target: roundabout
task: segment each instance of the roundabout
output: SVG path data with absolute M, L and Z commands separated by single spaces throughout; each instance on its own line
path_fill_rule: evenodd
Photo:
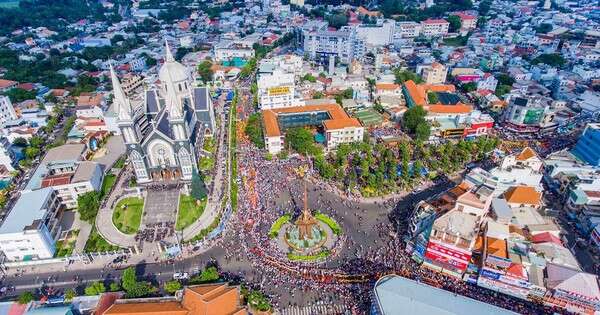
M 321 213 L 313 215 L 308 207 L 308 194 L 306 184 L 304 190 L 304 208 L 298 217 L 292 222 L 292 218 L 291 214 L 285 214 L 278 218 L 273 224 L 269 232 L 269 237 L 281 254 L 285 254 L 288 260 L 292 261 L 315 262 L 320 262 L 329 257 L 338 243 L 338 237 L 341 233 L 341 229 L 335 220 L 328 216 Z

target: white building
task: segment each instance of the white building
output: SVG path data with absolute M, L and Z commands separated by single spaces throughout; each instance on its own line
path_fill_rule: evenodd
M 57 194 L 52 188 L 49 187 L 33 191 L 23 192 L 0 227 L 0 249 L 9 261 L 14 261 L 53 258 L 55 250 L 55 242 L 59 238 L 61 230 L 60 219 L 60 201 Z
M 288 73 L 278 68 L 274 69 L 264 65 L 259 70 L 257 81 L 258 92 L 257 90 L 259 108 L 264 109 L 271 109 L 298 106 L 297 101 L 295 101 L 295 90 L 294 73 Z
M 421 22 L 422 34 L 427 37 L 431 37 L 442 36 L 447 35 L 449 27 L 449 22 L 443 19 L 429 19 Z
M 510 155 L 504 158 L 500 166 L 492 169 L 488 172 L 480 168 L 475 168 L 468 173 L 465 177 L 466 182 L 475 186 L 482 185 L 494 190 L 494 196 L 498 196 L 502 194 L 511 187 L 522 185 L 530 187 L 534 187 L 538 192 L 543 190 L 541 183 L 543 175 L 542 170 L 542 161 L 533 150 L 528 147 L 518 154 Z
M 51 187 L 56 191 L 60 201 L 65 208 L 73 208 L 77 207 L 77 200 L 78 196 L 91 191 L 100 191 L 102 182 L 103 174 L 99 163 L 88 161 L 82 161 L 82 158 L 85 153 L 85 144 L 67 144 L 53 148 L 48 151 L 31 177 L 24 190 L 25 191 L 33 191 L 46 188 Z
M 254 49 L 250 46 L 246 45 L 242 42 L 228 41 L 222 41 L 213 46 L 213 53 L 216 61 L 218 62 L 227 61 L 237 57 L 246 60 L 254 57 L 255 53 Z
M 7 138 L 1 138 L 0 141 L 0 165 L 4 166 L 9 172 L 13 172 L 15 169 L 14 167 L 15 163 L 15 159 L 14 155 L 10 149 L 10 143 Z
M 17 116 L 13 106 L 8 96 L 6 96 L 0 95 L 0 126 L 2 126 L 8 121 L 14 120 L 17 119 Z
M 379 20 L 376 25 L 362 25 L 358 26 L 357 31 L 358 35 L 367 45 L 374 46 L 385 46 L 391 44 L 393 40 L 395 31 L 395 22 L 392 20 Z
M 413 38 L 418 37 L 421 33 L 422 28 L 421 24 L 415 22 L 409 21 L 406 21 L 402 22 L 396 22 L 395 33 L 394 37 L 397 38 Z
M 437 62 L 435 62 L 422 68 L 422 76 L 426 84 L 441 84 L 445 83 L 448 71 L 448 68 Z
M 356 27 L 345 26 L 336 31 L 328 30 L 328 23 L 320 21 L 311 21 L 302 26 L 303 47 L 305 53 L 312 59 L 316 59 L 320 61 L 324 64 L 329 60 L 329 56 L 333 56 L 338 57 L 341 62 L 347 64 L 351 63 L 355 59 L 361 59 L 365 53 L 365 43 L 358 35 Z

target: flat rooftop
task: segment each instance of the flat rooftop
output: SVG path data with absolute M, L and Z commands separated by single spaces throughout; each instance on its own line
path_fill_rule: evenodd
M 46 209 L 42 207 L 54 189 L 50 187 L 22 193 L 3 223 L 0 227 L 0 234 L 13 233 L 17 233 L 23 231 L 27 226 L 31 225 L 34 221 L 43 219 L 46 213 Z
M 382 315 L 411 314 L 443 315 L 458 314 L 456 315 L 471 314 L 485 314 L 489 315 L 512 314 L 517 314 L 517 313 L 488 304 L 422 283 L 395 275 L 381 277 L 377 282 L 374 289 L 376 299 Z

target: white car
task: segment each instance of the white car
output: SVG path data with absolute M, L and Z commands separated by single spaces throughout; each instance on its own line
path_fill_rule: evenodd
M 189 278 L 189 274 L 186 272 L 178 272 L 173 274 L 173 279 L 176 280 L 184 280 Z

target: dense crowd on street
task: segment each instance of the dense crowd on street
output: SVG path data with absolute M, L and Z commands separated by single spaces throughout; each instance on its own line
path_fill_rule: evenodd
M 357 225 L 352 227 L 356 232 L 343 234 L 340 241 L 344 244 L 343 248 L 329 257 L 327 261 L 309 262 L 294 262 L 287 259 L 287 252 L 275 241 L 269 238 L 268 233 L 272 224 L 283 214 L 290 213 L 295 219 L 303 207 L 302 179 L 306 171 L 310 173 L 310 162 L 301 157 L 293 157 L 285 161 L 264 159 L 264 154 L 245 141 L 241 141 L 238 151 L 239 159 L 240 190 L 237 214 L 232 221 L 238 228 L 230 233 L 236 233 L 234 238 L 216 240 L 216 244 L 225 249 L 223 264 L 234 265 L 249 261 L 252 268 L 239 267 L 235 276 L 246 280 L 252 287 L 268 292 L 275 307 L 282 308 L 301 305 L 315 301 L 333 305 L 342 305 L 356 314 L 366 314 L 370 306 L 374 281 L 386 274 L 396 274 L 472 298 L 525 314 L 542 314 L 556 311 L 543 306 L 525 302 L 502 294 L 491 291 L 421 266 L 406 253 L 402 238 L 405 227 L 397 222 L 405 222 L 410 208 L 392 210 L 389 218 L 372 218 L 357 198 L 343 195 L 336 188 L 324 183 L 310 183 L 311 211 L 322 211 L 343 223 L 350 215 Z M 374 202 L 377 206 L 387 209 L 395 208 L 396 200 Z M 244 251 L 234 250 L 240 243 Z

